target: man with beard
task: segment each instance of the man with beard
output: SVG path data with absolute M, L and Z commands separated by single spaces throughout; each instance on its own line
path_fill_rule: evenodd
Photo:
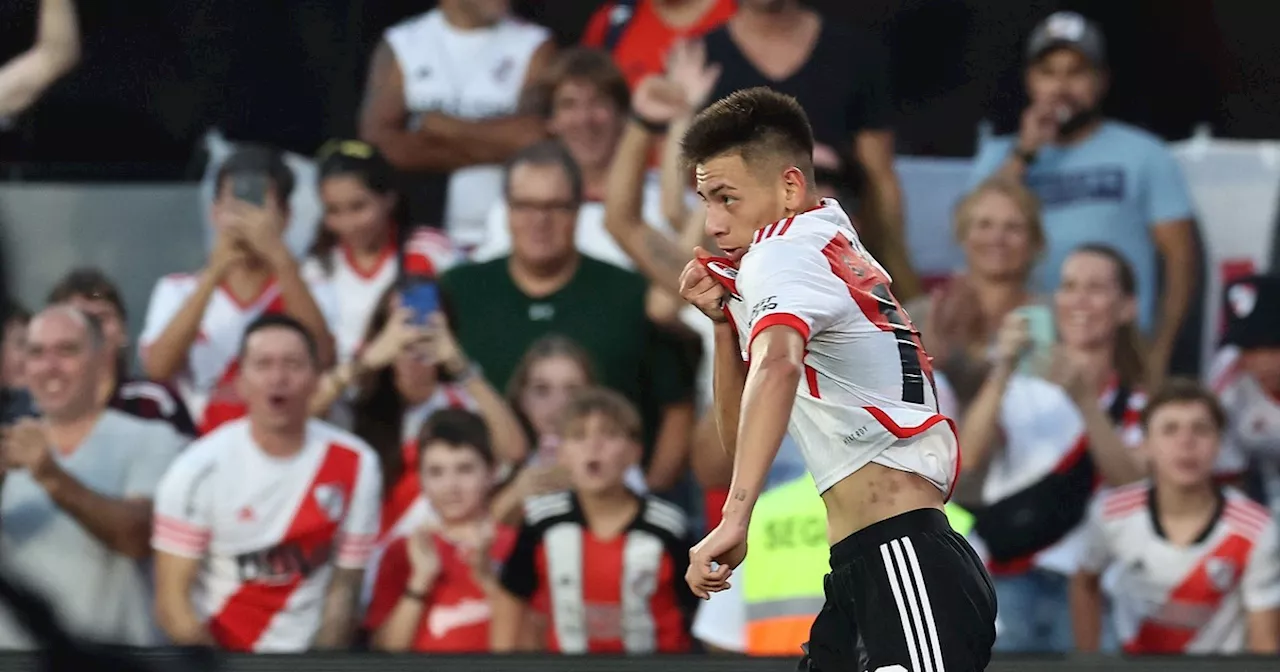
M 1150 369 L 1163 373 L 1194 292 L 1195 265 L 1199 257 L 1194 235 L 1191 199 L 1175 159 L 1159 138 L 1136 127 L 1104 118 L 1100 107 L 1109 83 L 1103 36 L 1095 24 L 1073 11 L 1054 13 L 1035 28 L 1028 43 L 1026 84 L 1029 100 L 1017 136 L 994 138 L 979 149 L 971 181 L 974 186 L 996 173 L 1011 179 L 1022 180 L 1040 197 L 1047 242 L 1037 280 L 1041 291 L 1055 288 L 1063 259 L 1081 244 L 1105 242 L 1120 251 L 1136 271 L 1142 329 L 1152 340 Z

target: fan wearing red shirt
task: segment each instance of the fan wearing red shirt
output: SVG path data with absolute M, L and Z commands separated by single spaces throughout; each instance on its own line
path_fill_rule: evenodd
M 510 550 L 515 538 L 513 530 L 495 525 L 488 516 L 488 498 L 494 482 L 494 457 L 484 419 L 468 410 L 452 408 L 434 412 L 423 429 L 419 459 L 422 490 L 439 519 L 389 545 L 380 563 L 366 620 L 375 650 L 466 653 L 486 652 L 489 647 L 490 599 L 497 589 L 497 566 Z
M 582 42 L 584 46 L 601 49 L 610 53 L 633 89 L 645 76 L 663 73 L 669 48 L 679 39 L 700 37 L 724 24 L 736 12 L 737 0 L 617 0 L 606 3 L 594 13 L 588 23 Z
M 570 473 L 571 490 L 534 497 L 525 502 L 525 521 L 501 575 L 501 586 L 494 598 L 491 644 L 494 652 L 509 652 L 536 638 L 547 652 L 571 654 L 602 653 L 675 653 L 689 650 L 688 623 L 696 599 L 681 578 L 689 563 L 685 516 L 678 508 L 654 497 L 638 497 L 627 486 L 623 475 L 641 456 L 640 419 L 637 410 L 620 394 L 598 387 L 579 392 L 562 413 L 558 458 Z M 540 638 L 525 630 L 545 617 L 546 629 Z

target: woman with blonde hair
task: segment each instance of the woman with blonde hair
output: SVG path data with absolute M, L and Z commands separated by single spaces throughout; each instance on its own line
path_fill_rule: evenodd
M 962 404 L 975 393 L 987 370 L 987 352 L 1003 320 L 1011 311 L 1026 306 L 1037 306 L 1045 302 L 1028 287 L 1031 273 L 1045 244 L 1038 199 L 1020 182 L 994 178 L 981 184 L 959 202 L 954 211 L 954 235 L 965 255 L 965 268 L 938 290 L 909 304 L 907 310 L 922 335 L 926 349 L 934 359 L 934 369 L 944 374 Z

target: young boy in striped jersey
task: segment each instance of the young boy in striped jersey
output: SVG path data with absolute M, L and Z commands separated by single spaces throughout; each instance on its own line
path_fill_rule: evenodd
M 501 588 L 495 598 L 490 632 L 493 651 L 506 652 L 536 641 L 536 649 L 559 653 L 674 653 L 689 649 L 688 623 L 695 601 L 683 578 L 688 565 L 689 542 L 684 513 L 656 497 L 639 497 L 627 486 L 624 476 L 641 454 L 641 424 L 638 412 L 623 396 L 610 390 L 595 388 L 583 391 L 570 402 L 561 420 L 563 441 L 556 456 L 571 474 L 571 490 L 527 499 L 524 523 L 501 575 Z M 529 633 L 530 625 L 545 623 L 545 632 Z

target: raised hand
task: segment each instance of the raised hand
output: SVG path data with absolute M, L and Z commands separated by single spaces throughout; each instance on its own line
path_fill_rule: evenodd
M 673 45 L 667 56 L 666 68 L 667 78 L 682 88 L 688 110 L 696 111 L 704 107 L 721 74 L 721 65 L 707 63 L 705 44 L 700 40 L 680 40 Z
M 376 336 L 363 349 L 360 355 L 360 362 L 367 370 L 377 370 L 388 366 L 410 347 L 424 340 L 427 336 L 426 331 L 421 327 L 413 323 L 413 314 L 412 309 L 396 306 L 386 324 Z
M 660 75 L 652 75 L 642 80 L 637 86 L 632 96 L 632 108 L 635 115 L 652 124 L 668 124 L 688 111 L 689 107 L 685 93 L 681 86 L 670 79 Z

